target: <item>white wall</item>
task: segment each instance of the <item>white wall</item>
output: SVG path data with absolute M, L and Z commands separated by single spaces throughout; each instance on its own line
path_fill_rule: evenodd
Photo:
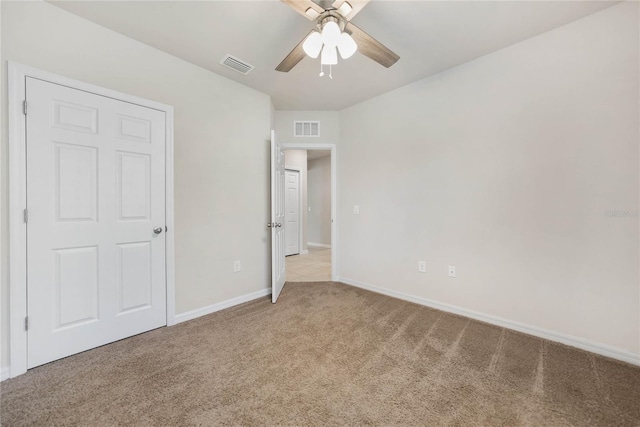
M 2 2 L 2 86 L 6 90 L 6 61 L 11 60 L 76 79 L 172 105 L 175 109 L 175 186 L 176 296 L 178 314 L 266 288 L 270 276 L 268 220 L 269 177 L 269 139 L 271 103 L 268 96 L 111 31 L 43 2 Z M 2 305 L 1 366 L 8 365 L 8 343 L 7 254 L 7 131 L 5 125 L 2 130 L 2 211 L 2 281 L 1 285 Z M 242 272 L 233 274 L 233 260 L 242 260 Z M 6 97 L 2 97 L 2 105 L 6 106 Z
M 440 302 L 607 345 L 637 356 L 640 350 L 639 229 L 639 54 L 638 3 L 627 2 L 342 111 L 340 117 L 340 260 L 340 277 Z M 615 209 L 637 212 L 629 217 L 607 217 L 604 212 Z M 447 278 L 447 265 L 457 266 L 457 278 Z M 417 272 L 418 259 L 427 261 L 427 274 Z M 353 204 L 360 204 L 360 215 L 353 215 Z
M 308 180 L 307 171 L 307 150 L 285 150 L 285 168 L 292 168 L 300 170 L 300 182 L 301 196 L 303 209 L 301 213 L 302 221 L 302 241 L 301 254 L 308 250 L 307 242 L 308 224 L 308 213 L 306 208 L 308 195 L 307 190 L 307 184 Z
M 0 144 L 0 380 L 8 379 L 9 373 L 8 366 L 9 350 L 8 342 L 9 332 L 9 313 L 8 309 L 9 291 L 8 286 L 5 286 L 8 282 L 8 240 L 5 233 L 7 230 L 4 224 L 8 213 L 6 196 L 8 187 L 8 180 L 5 171 L 5 163 L 3 159 L 8 155 L 7 151 L 4 147 L 4 144 Z M 3 137 L 6 127 L 4 94 L 6 90 L 6 84 L 0 81 L 0 132 L 1 130 L 0 139 Z M 2 17 L 2 6 L 0 2 L 0 58 L 2 58 L 2 46 L 3 38 L 1 29 Z M 0 72 L 0 78 L 4 77 L 1 70 Z M 4 63 L 0 59 L 0 66 Z
M 307 236 L 308 242 L 326 245 L 331 245 L 331 156 L 327 156 L 319 158 L 308 160 L 307 178 L 308 208 L 312 208 L 308 213 L 308 231 Z
M 275 107 L 271 99 L 270 102 L 270 128 L 271 130 L 275 130 L 275 116 L 276 112 Z

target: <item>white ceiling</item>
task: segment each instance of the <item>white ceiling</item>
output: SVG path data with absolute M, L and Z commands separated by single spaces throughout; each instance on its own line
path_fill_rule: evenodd
M 400 55 L 401 59 L 388 70 L 359 53 L 333 67 L 334 80 L 319 77 L 319 59 L 306 58 L 289 73 L 280 73 L 273 69 L 312 28 L 313 24 L 278 0 L 247 1 L 224 1 L 52 1 L 58 6 L 82 17 L 270 95 L 277 110 L 339 110 L 375 96 L 513 44 L 613 5 L 618 2 L 582 1 L 394 1 L 373 0 L 353 19 L 354 23 Z M 227 52 L 257 67 L 246 77 L 218 63 Z

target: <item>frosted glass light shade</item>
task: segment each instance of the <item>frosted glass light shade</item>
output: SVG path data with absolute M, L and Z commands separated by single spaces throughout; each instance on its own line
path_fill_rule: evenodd
M 325 45 L 334 47 L 338 44 L 340 37 L 341 32 L 339 27 L 337 23 L 332 21 L 330 21 L 323 25 L 322 32 L 322 39 Z
M 323 39 L 320 33 L 314 31 L 314 32 L 309 35 L 306 39 L 303 44 L 303 49 L 308 56 L 312 58 L 317 58 L 322 48 L 323 44 Z
M 337 51 L 335 46 L 328 46 L 326 44 L 322 50 L 321 59 L 321 64 L 324 65 L 336 65 L 337 63 Z
M 350 35 L 346 33 L 341 33 L 339 39 L 337 46 L 341 56 L 343 59 L 347 59 L 355 53 L 357 49 L 357 44 Z

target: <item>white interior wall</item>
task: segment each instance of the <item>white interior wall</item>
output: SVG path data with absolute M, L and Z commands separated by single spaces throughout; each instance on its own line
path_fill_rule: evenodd
M 276 112 L 275 107 L 271 99 L 270 100 L 270 128 L 271 130 L 275 130 L 275 116 Z
M 269 230 L 264 226 L 269 220 L 269 151 L 271 104 L 268 96 L 85 20 L 44 2 L 0 2 L 2 10 L 2 105 L 6 107 L 6 61 L 11 60 L 65 76 L 171 105 L 175 107 L 175 193 L 176 313 L 182 313 L 267 288 L 270 275 Z M 2 280 L 0 288 L 2 297 L 1 366 L 8 366 L 8 301 L 7 250 L 8 210 L 7 161 L 8 139 L 7 127 L 3 125 L 1 150 L 2 164 L 1 230 L 2 238 Z M 233 260 L 242 260 L 242 272 L 233 274 Z
M 340 220 L 340 278 L 439 302 L 608 346 L 637 357 L 640 350 L 639 232 L 639 55 L 638 2 L 627 2 L 344 110 L 340 114 L 339 198 Z M 624 217 L 606 216 L 611 209 L 630 212 Z M 418 259 L 427 261 L 427 273 L 417 272 Z M 457 266 L 457 278 L 448 278 L 448 264 Z M 360 205 L 360 215 L 353 215 L 354 204 Z
M 301 213 L 302 227 L 302 242 L 301 253 L 305 253 L 308 249 L 307 243 L 308 223 L 308 213 L 306 209 L 308 193 L 307 192 L 307 150 L 285 150 L 285 168 L 293 168 L 300 171 L 300 185 L 302 204 L 303 209 Z
M 326 156 L 320 158 L 308 160 L 307 176 L 308 210 L 308 230 L 307 237 L 309 243 L 315 243 L 325 245 L 331 245 L 331 156 Z
M 2 159 L 6 158 L 7 152 L 4 147 L 4 144 L 0 144 L 0 380 L 8 378 L 9 374 L 9 350 L 8 341 L 10 325 L 9 324 L 9 288 L 4 284 L 8 284 L 8 239 L 5 238 L 7 230 L 4 225 L 8 213 L 7 211 L 8 203 L 5 199 L 5 193 L 8 198 L 8 176 L 5 172 L 5 163 Z M 0 83 L 0 132 L 1 130 L 0 139 L 2 138 L 7 127 L 7 121 L 4 115 L 6 109 L 4 99 L 6 88 L 4 81 Z M 3 78 L 4 62 L 1 60 L 2 56 L 2 47 L 3 37 L 1 29 L 2 19 L 2 5 L 0 1 L 0 68 L 0 78 Z

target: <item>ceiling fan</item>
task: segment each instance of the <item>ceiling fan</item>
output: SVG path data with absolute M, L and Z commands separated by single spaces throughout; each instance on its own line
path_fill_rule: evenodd
M 321 54 L 321 65 L 336 65 L 339 51 L 341 58 L 346 59 L 354 54 L 356 50 L 387 68 L 393 65 L 400 57 L 351 22 L 352 18 L 368 4 L 370 0 L 336 0 L 331 4 L 325 0 L 319 4 L 311 0 L 280 0 L 308 19 L 316 22 L 316 29 L 312 30 L 285 58 L 276 68 L 277 71 L 288 72 L 307 55 L 315 59 Z M 320 76 L 325 75 L 321 68 Z

